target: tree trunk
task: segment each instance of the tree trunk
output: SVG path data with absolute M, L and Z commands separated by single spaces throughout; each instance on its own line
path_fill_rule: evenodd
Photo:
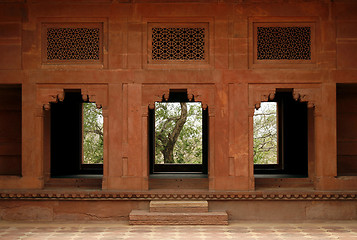
M 162 151 L 164 158 L 164 163 L 175 163 L 173 153 L 174 146 L 171 141 L 168 141 L 167 145 L 165 147 Z
M 173 130 L 171 134 L 170 132 L 167 137 L 166 145 L 162 151 L 162 152 L 164 156 L 164 163 L 175 163 L 173 153 L 174 147 L 176 143 L 182 129 L 186 121 L 187 117 L 187 105 L 184 101 L 180 103 L 181 107 L 181 114 L 179 118 L 177 120 Z

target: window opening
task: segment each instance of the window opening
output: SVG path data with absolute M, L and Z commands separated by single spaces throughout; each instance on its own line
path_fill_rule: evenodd
M 85 130 L 83 117 L 84 106 L 93 107 L 93 104 L 86 105 L 83 101 L 80 90 L 66 90 L 63 102 L 51 103 L 51 177 L 79 176 L 85 174 L 103 174 L 103 166 L 101 163 L 93 164 L 85 164 L 84 159 L 85 144 L 83 140 L 83 130 Z
M 277 106 L 277 102 L 263 102 L 258 110 L 255 110 L 254 116 L 253 120 L 254 124 L 253 136 L 254 140 L 254 164 L 278 164 L 278 137 Z
M 275 97 L 271 102 L 263 103 L 264 108 L 259 111 L 267 112 L 268 106 L 270 107 L 275 105 L 276 113 L 274 117 L 277 121 L 276 126 L 276 144 L 273 151 L 269 153 L 273 156 L 276 152 L 275 162 L 270 164 L 268 155 L 262 161 L 262 163 L 254 163 L 254 170 L 255 174 L 277 174 L 284 177 L 308 177 L 308 130 L 307 103 L 295 101 L 293 98 L 291 89 L 277 89 Z M 274 128 L 270 122 L 266 121 L 262 124 L 263 128 L 271 129 L 271 133 L 274 133 Z M 263 115 L 257 115 L 261 112 L 256 111 L 257 116 L 254 116 L 254 123 L 260 116 L 263 120 Z M 258 160 L 256 149 L 254 149 L 254 161 Z M 254 142 L 255 142 L 261 139 L 255 139 L 254 135 Z M 254 143 L 254 148 L 258 146 Z M 258 128 L 253 130 L 258 131 Z M 255 128 L 257 125 L 255 122 Z
M 157 102 L 155 105 L 155 164 L 175 163 L 186 164 L 202 164 L 202 110 L 201 103 L 193 103 L 179 102 L 165 103 Z
M 207 173 L 207 131 L 207 110 L 203 110 L 200 102 L 189 101 L 187 97 L 187 90 L 179 91 L 170 91 L 170 97 L 168 101 L 158 102 L 155 103 L 155 109 L 150 111 L 149 117 L 150 137 L 149 141 L 151 166 L 150 173 L 169 172 L 178 172 Z
M 103 164 L 103 120 L 102 109 L 98 109 L 95 103 L 89 103 L 84 102 L 82 105 L 82 118 L 83 128 L 82 126 L 83 132 L 83 164 Z

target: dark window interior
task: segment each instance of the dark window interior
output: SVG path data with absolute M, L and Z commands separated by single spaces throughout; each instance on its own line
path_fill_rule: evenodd
M 155 110 L 149 109 L 149 119 L 148 123 L 149 133 L 148 135 L 149 139 L 149 148 L 150 170 L 150 174 L 161 173 L 194 173 L 207 174 L 208 170 L 208 108 L 202 111 L 203 116 L 202 117 L 202 164 L 155 164 Z M 170 90 L 169 98 L 167 101 L 163 98 L 162 102 L 189 102 L 191 101 L 187 98 L 187 90 L 186 89 L 182 90 Z M 195 101 L 192 98 L 191 102 Z
M 76 91 L 72 90 L 73 91 L 65 91 L 65 98 L 63 102 L 53 103 L 51 105 L 51 177 L 84 174 L 103 174 L 103 168 L 102 164 L 82 164 L 82 104 L 83 102 L 80 90 Z
M 0 140 L 1 144 L 0 151 L 0 175 L 15 175 L 20 176 L 22 169 L 22 150 L 21 152 L 22 144 L 22 92 L 21 85 L 13 85 L 1 84 L 0 87 Z
M 279 164 L 265 165 L 255 165 L 254 170 L 255 174 L 275 174 L 294 175 L 297 177 L 308 177 L 308 145 L 307 104 L 303 102 L 295 101 L 292 96 L 292 91 L 277 91 L 274 101 L 278 103 L 278 160 Z
M 357 121 L 357 84 L 337 84 L 336 105 L 337 103 L 337 172 L 339 176 L 357 176 L 357 129 L 356 125 Z

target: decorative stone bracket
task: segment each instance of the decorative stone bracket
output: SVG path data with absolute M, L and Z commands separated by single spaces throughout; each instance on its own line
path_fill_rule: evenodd
M 302 102 L 306 102 L 308 108 L 314 108 L 315 111 L 314 112 L 315 115 L 320 115 L 320 104 L 318 104 L 318 100 L 317 100 L 320 96 L 319 92 L 317 92 L 317 89 L 312 89 L 294 88 L 293 91 L 293 98 L 297 101 Z
M 169 98 L 170 89 L 187 89 L 187 97 L 191 102 L 193 98 L 197 102 L 202 102 L 202 108 L 205 109 L 209 106 L 213 108 L 214 104 L 214 89 L 210 87 L 204 86 L 206 87 L 199 86 L 201 85 L 196 86 L 192 86 L 170 85 L 161 86 L 153 85 L 143 85 L 143 107 L 148 106 L 150 110 L 155 108 L 155 102 L 162 102 L 163 99 L 168 100 Z
M 89 85 L 84 86 L 78 85 L 40 85 L 37 89 L 37 104 L 41 106 L 45 110 L 50 110 L 50 103 L 56 103 L 64 100 L 65 96 L 65 89 L 80 89 L 81 91 L 83 101 L 88 101 L 96 103 L 97 108 L 102 108 L 106 110 L 107 106 L 107 85 Z
M 270 86 L 262 85 L 256 85 L 250 86 L 249 91 L 249 103 L 250 113 L 249 111 L 250 116 L 254 116 L 254 109 L 258 110 L 261 106 L 261 102 L 265 102 L 274 99 L 276 94 L 276 89 L 284 89 L 284 88 L 293 90 L 292 94 L 295 101 L 303 102 L 307 103 L 308 108 L 315 108 L 315 115 L 319 113 L 319 98 L 321 94 L 319 92 L 319 88 L 315 87 L 308 86 L 294 85 L 284 86 L 280 84 L 278 85 L 268 85 Z

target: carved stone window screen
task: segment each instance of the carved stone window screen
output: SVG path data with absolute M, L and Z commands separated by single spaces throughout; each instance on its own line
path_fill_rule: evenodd
M 253 25 L 253 64 L 309 64 L 315 63 L 315 24 L 310 22 L 303 22 L 299 23 L 291 22 L 273 22 L 269 23 L 263 22 L 255 22 Z
M 208 23 L 148 23 L 148 63 L 157 64 L 188 63 L 192 64 L 197 63 L 201 64 L 207 62 L 208 62 L 208 44 L 209 34 Z
M 101 63 L 103 58 L 102 56 L 103 46 L 103 23 L 52 23 L 43 25 L 42 40 L 42 59 L 43 63 L 68 64 L 84 64 Z
M 260 60 L 311 60 L 311 27 L 257 27 L 257 59 Z

